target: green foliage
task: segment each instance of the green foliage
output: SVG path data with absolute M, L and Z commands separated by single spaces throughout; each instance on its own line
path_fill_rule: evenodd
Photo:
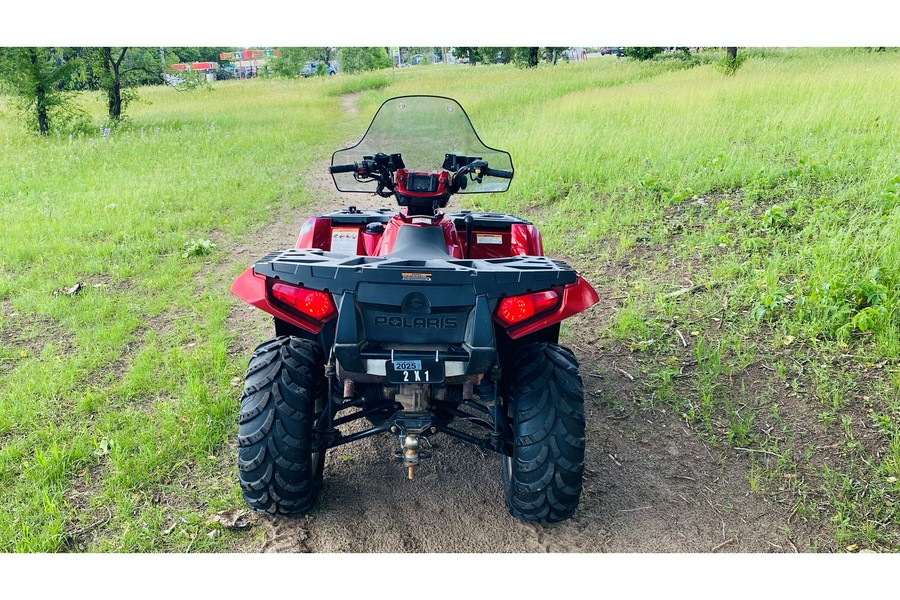
M 871 416 L 873 424 L 878 431 L 883 434 L 892 437 L 900 435 L 900 423 L 896 420 L 897 416 L 892 417 L 890 414 L 873 412 Z
M 24 112 L 31 127 L 46 135 L 53 129 L 61 129 L 66 125 L 78 120 L 82 113 L 76 108 L 69 93 L 62 91 L 67 81 L 80 65 L 76 60 L 63 60 L 61 48 L 54 48 L 15 47 L 17 48 L 0 48 L 0 85 L 17 98 L 20 109 Z
M 161 60 L 159 49 L 152 47 L 129 47 L 122 62 L 120 76 L 122 85 L 131 88 L 144 85 L 157 85 L 162 83 L 162 75 L 164 66 Z M 212 58 L 203 58 L 212 62 L 218 62 L 218 54 L 197 54 L 201 56 L 212 56 Z M 192 62 L 196 59 L 189 61 L 183 59 L 179 62 Z M 167 63 L 170 58 L 167 54 Z M 206 49 L 197 49 L 201 51 Z
M 719 71 L 726 75 L 734 75 L 747 59 L 748 55 L 742 51 L 736 54 L 732 59 L 726 54 L 716 65 Z
M 539 63 L 541 54 L 541 48 L 537 47 L 516 47 L 512 49 L 512 62 L 521 67 L 532 68 L 536 67 Z
M 338 53 L 338 58 L 342 71 L 346 73 L 351 74 L 386 68 L 391 66 L 391 60 L 388 56 L 384 47 L 341 47 Z
M 885 327 L 890 317 L 890 312 L 885 304 L 889 296 L 890 291 L 895 285 L 891 277 L 883 269 L 875 269 L 866 280 L 857 281 L 836 275 L 828 282 L 814 288 L 797 300 L 797 319 L 810 325 L 810 333 L 843 338 L 855 331 L 866 333 Z
M 545 47 L 543 53 L 544 59 L 548 62 L 555 64 L 560 60 L 568 61 L 568 47 Z
M 129 103 L 137 99 L 138 95 L 135 87 L 145 85 L 157 85 L 163 83 L 163 63 L 159 48 L 137 47 L 85 47 L 81 48 L 55 48 L 56 62 L 71 66 L 73 72 L 56 86 L 69 91 L 76 90 L 100 90 L 107 96 L 108 119 L 115 120 L 121 118 Z M 177 55 L 170 51 L 167 55 L 167 62 L 177 62 Z
M 452 49 L 452 55 L 457 60 L 468 59 L 470 64 L 475 64 L 482 61 L 483 53 L 484 49 L 480 47 L 472 47 L 454 46 Z M 490 52 L 491 48 L 488 48 L 488 52 Z
M 793 228 L 794 224 L 791 218 L 783 207 L 779 205 L 773 205 L 765 211 L 761 220 L 763 225 L 766 229 L 781 230 Z
M 766 248 L 767 244 L 765 239 L 758 236 L 748 237 L 743 240 L 740 245 L 742 251 L 756 252 L 765 248 Z
M 182 256 L 183 258 L 187 258 L 195 256 L 202 256 L 210 254 L 215 249 L 216 245 L 215 243 L 208 239 L 195 239 L 197 240 L 192 240 L 185 244 Z
M 751 317 L 757 321 L 765 319 L 771 319 L 776 316 L 786 303 L 789 297 L 786 291 L 781 286 L 762 294 L 750 312 Z
M 624 50 L 627 57 L 642 61 L 650 60 L 651 59 L 662 53 L 664 48 L 660 47 L 625 47 Z
M 402 47 L 400 48 L 404 63 L 409 64 L 413 64 L 414 57 L 421 56 L 420 62 L 417 64 L 424 65 L 433 64 L 435 56 L 440 57 L 441 55 L 441 48 L 427 47 Z
M 476 62 L 494 63 L 498 62 L 502 64 L 508 64 L 512 59 L 513 48 L 505 47 L 480 47 L 475 49 Z
M 471 65 L 482 63 L 486 64 L 495 63 L 507 64 L 513 63 L 521 67 L 536 67 L 541 59 L 554 64 L 560 60 L 568 60 L 567 47 L 453 47 L 453 56 L 458 59 L 467 59 Z
M 336 49 L 332 47 L 280 47 L 279 50 L 281 57 L 272 61 L 273 73 L 279 77 L 293 78 L 298 77 L 307 64 L 311 62 L 319 62 L 321 63 L 330 62 Z
M 233 47 L 170 47 L 165 49 L 167 63 L 172 64 L 182 62 L 220 62 L 219 58 L 220 54 L 233 51 Z M 158 48 L 142 48 L 134 50 L 139 50 L 141 54 L 158 52 Z
M 196 60 L 218 61 L 217 48 L 166 48 L 162 51 L 156 47 L 128 47 L 119 66 L 121 83 L 125 88 L 146 85 L 158 85 L 163 83 L 162 77 L 165 66 L 180 62 L 190 62 Z M 78 66 L 66 83 L 66 89 L 79 91 L 105 89 L 110 86 L 107 82 L 104 88 L 104 78 L 108 78 L 103 62 L 103 47 L 80 47 L 76 48 L 59 48 L 62 60 L 77 62 Z M 109 48 L 117 58 L 123 48 Z M 189 58 L 180 57 L 179 52 L 185 52 Z M 165 65 L 163 61 L 163 53 L 165 57 Z
M 671 188 L 665 182 L 654 176 L 652 176 L 640 180 L 638 183 L 640 188 L 648 197 L 658 201 L 670 196 L 672 192 Z
M 900 175 L 894 177 L 889 181 L 887 186 L 882 194 L 882 198 L 888 208 L 892 208 L 896 206 L 900 205 Z

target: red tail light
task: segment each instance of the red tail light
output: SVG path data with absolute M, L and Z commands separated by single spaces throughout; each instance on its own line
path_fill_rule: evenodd
M 503 323 L 509 326 L 520 323 L 557 306 L 559 301 L 559 296 L 557 292 L 551 290 L 525 295 L 502 298 L 497 310 L 497 318 Z
M 320 291 L 306 289 L 301 287 L 280 283 L 274 283 L 271 288 L 271 293 L 273 297 L 282 303 L 317 321 L 327 321 L 337 312 L 329 293 Z

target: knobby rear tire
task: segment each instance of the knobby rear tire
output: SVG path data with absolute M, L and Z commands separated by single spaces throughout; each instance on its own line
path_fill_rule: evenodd
M 297 515 L 308 513 L 314 506 L 322 486 L 325 450 L 313 451 L 314 427 L 325 403 L 327 386 L 324 374 L 324 352 L 318 344 L 312 341 L 290 336 L 282 336 L 257 346 L 249 362 L 241 404 L 238 438 L 238 472 L 244 499 L 250 508 L 272 514 Z
M 524 347 L 517 354 L 509 388 L 509 403 L 514 436 L 512 456 L 503 458 L 502 471 L 506 505 L 511 515 L 523 521 L 534 523 L 550 523 L 566 520 L 574 514 L 581 497 L 585 450 L 585 422 L 583 404 L 583 387 L 576 358 L 567 348 L 548 343 L 535 343 Z

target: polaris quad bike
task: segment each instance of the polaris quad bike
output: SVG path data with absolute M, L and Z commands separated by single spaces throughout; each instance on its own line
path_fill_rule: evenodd
M 310 512 L 322 487 L 325 450 L 384 432 L 399 439 L 398 457 L 413 480 L 417 465 L 431 453 L 430 437 L 443 433 L 501 454 L 506 506 L 513 516 L 528 522 L 556 522 L 572 516 L 581 496 L 585 448 L 582 383 L 574 353 L 558 344 L 560 322 L 598 302 L 596 291 L 567 264 L 543 256 L 541 234 L 529 221 L 503 214 L 442 211 L 453 194 L 505 192 L 514 174 L 510 154 L 484 146 L 461 106 L 453 99 L 429 96 L 406 96 L 384 101 L 358 145 L 334 152 L 330 171 L 338 190 L 394 197 L 402 210 L 358 210 L 354 207 L 310 218 L 301 229 L 295 248 L 266 255 L 235 280 L 231 292 L 274 317 L 275 338 L 258 346 L 250 359 L 239 416 L 239 479 L 247 505 L 256 510 L 291 515 Z M 341 432 L 338 426 L 358 421 L 366 426 L 353 433 Z

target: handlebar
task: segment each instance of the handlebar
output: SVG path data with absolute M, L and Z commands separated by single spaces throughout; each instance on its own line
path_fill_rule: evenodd
M 379 153 L 373 156 L 365 156 L 363 161 L 351 164 L 339 165 L 333 165 L 329 167 L 329 173 L 333 174 L 344 173 L 352 173 L 383 180 L 380 184 L 392 189 L 389 183 L 395 169 L 405 168 L 399 154 L 390 155 Z M 469 162 L 457 171 L 454 179 L 459 180 L 461 176 L 464 181 L 457 181 L 456 187 L 465 189 L 465 173 L 470 176 L 473 169 L 478 173 L 477 179 L 480 184 L 482 176 L 488 176 L 511 180 L 514 176 L 512 171 L 488 168 L 487 162 L 478 158 L 460 157 Z M 455 155 L 447 155 L 448 159 L 452 158 L 459 162 Z M 448 160 L 446 160 L 442 168 L 448 169 Z
M 484 170 L 484 174 L 489 176 L 508 179 L 513 179 L 513 171 L 508 171 L 488 168 Z

